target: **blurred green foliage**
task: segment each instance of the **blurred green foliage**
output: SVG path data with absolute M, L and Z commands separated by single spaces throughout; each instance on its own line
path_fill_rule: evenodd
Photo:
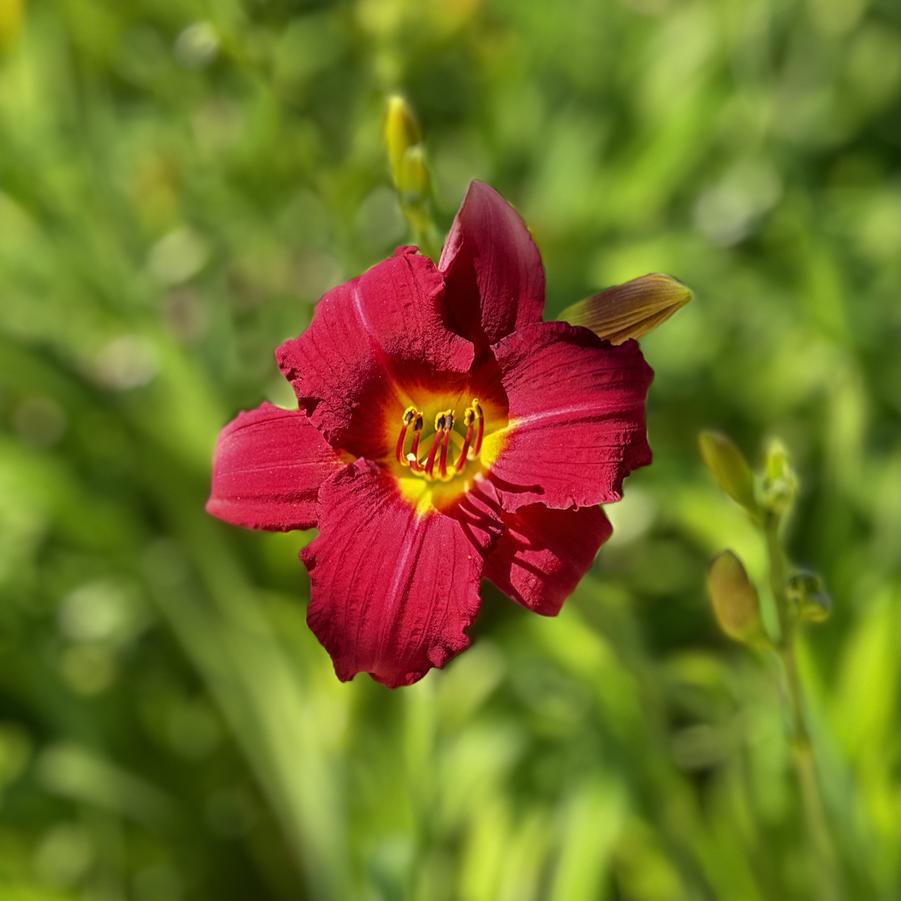
M 813 881 L 774 669 L 718 634 L 703 594 L 707 560 L 728 541 L 760 584 L 764 550 L 741 510 L 720 495 L 696 455 L 697 431 L 719 426 L 752 451 L 774 432 L 790 446 L 803 482 L 792 556 L 823 571 L 836 606 L 801 655 L 826 793 L 850 898 L 897 899 L 901 882 L 901 556 L 901 9 L 895 0 L 448 0 L 430 5 L 408 0 L 60 0 L 0 1 L 0 890 L 3 901 L 241 901 L 310 899 L 524 901 L 811 898 Z M 380 141 L 384 95 L 399 88 L 411 98 L 426 129 L 439 211 L 446 226 L 470 178 L 488 180 L 522 209 L 546 258 L 550 315 L 600 287 L 651 271 L 671 271 L 697 290 L 697 300 L 642 343 L 657 372 L 648 414 L 656 464 L 630 478 L 611 541 L 558 620 L 541 620 L 488 592 L 472 650 L 413 688 L 392 694 L 362 677 L 342 686 L 304 623 L 306 580 L 295 554 L 305 537 L 240 533 L 202 513 L 214 435 L 237 409 L 291 399 L 272 362 L 272 348 L 304 328 L 319 294 L 388 254 L 405 236 Z

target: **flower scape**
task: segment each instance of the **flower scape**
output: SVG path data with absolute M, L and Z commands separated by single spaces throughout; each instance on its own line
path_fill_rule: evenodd
M 248 528 L 284 531 L 318 528 L 319 534 L 300 554 L 312 581 L 307 623 L 332 658 L 339 679 L 348 680 L 361 671 L 390 687 L 412 684 L 468 647 L 467 630 L 478 614 L 482 578 L 532 612 L 555 616 L 613 530 L 600 505 L 620 501 L 624 476 L 652 460 L 645 427 L 645 400 L 653 375 L 631 335 L 640 334 L 690 297 L 688 290 L 667 276 L 644 276 L 574 307 L 571 319 L 591 326 L 542 321 L 546 281 L 539 253 L 523 220 L 492 187 L 473 181 L 456 216 L 437 266 L 414 247 L 399 247 L 391 257 L 321 298 L 309 329 L 276 349 L 276 361 L 298 397 L 297 410 L 266 404 L 240 415 L 222 430 L 215 449 L 208 512 L 226 522 Z M 635 321 L 635 297 L 642 298 L 648 326 Z M 614 312 L 603 339 L 596 332 L 606 309 Z

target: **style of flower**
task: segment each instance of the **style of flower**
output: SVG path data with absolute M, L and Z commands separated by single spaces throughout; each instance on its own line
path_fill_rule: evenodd
M 249 528 L 273 530 L 319 529 L 319 535 L 300 553 L 312 581 L 307 623 L 331 656 L 340 680 L 364 671 L 389 687 L 411 684 L 464 649 L 470 643 L 466 631 L 478 614 L 482 578 L 531 611 L 553 617 L 592 563 L 612 529 L 600 505 L 620 500 L 623 478 L 652 459 L 645 432 L 645 397 L 653 374 L 633 339 L 614 346 L 584 327 L 542 320 L 546 279 L 538 251 L 520 216 L 489 186 L 474 181 L 460 207 L 437 266 L 413 247 L 403 247 L 361 276 L 328 292 L 319 302 L 309 329 L 277 350 L 275 359 L 299 398 L 298 410 L 265 405 L 241 414 L 221 432 L 215 451 L 209 512 L 224 521 Z

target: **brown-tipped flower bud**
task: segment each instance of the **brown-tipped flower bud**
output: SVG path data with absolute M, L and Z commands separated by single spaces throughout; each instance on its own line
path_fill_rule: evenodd
M 603 339 L 617 345 L 631 338 L 637 338 L 657 327 L 693 298 L 693 293 L 686 285 L 667 275 L 654 273 L 646 275 L 607 289 L 591 297 L 576 303 L 565 309 L 560 316 L 561 320 L 590 329 Z
M 793 604 L 798 615 L 802 621 L 818 623 L 827 620 L 831 614 L 832 606 L 832 599 L 825 587 L 824 581 L 818 573 L 808 570 L 797 570 L 789 577 L 786 587 L 786 592 L 789 602 Z
M 704 431 L 699 436 L 699 447 L 704 463 L 724 492 L 753 515 L 757 515 L 759 508 L 755 495 L 753 474 L 747 461 L 739 448 L 727 435 L 713 431 Z
M 399 191 L 404 190 L 401 183 L 403 178 L 405 156 L 410 149 L 421 144 L 423 139 L 419 124 L 408 102 L 401 95 L 392 95 L 387 102 L 384 136 L 393 182 Z
M 728 637 L 744 643 L 751 643 L 763 636 L 759 602 L 757 591 L 749 579 L 742 563 L 733 552 L 728 550 L 719 554 L 710 565 L 707 578 L 707 589 L 718 625 Z

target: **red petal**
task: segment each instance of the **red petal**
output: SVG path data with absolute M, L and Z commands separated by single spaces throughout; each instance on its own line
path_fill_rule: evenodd
M 446 277 L 449 315 L 452 327 L 481 347 L 494 343 L 524 325 L 541 321 L 545 294 L 545 278 L 539 252 L 524 222 L 515 210 L 492 187 L 473 180 L 454 221 L 446 241 L 439 264 Z
M 282 409 L 266 403 L 253 410 L 241 413 L 221 431 L 214 451 L 211 494 L 206 506 L 208 513 L 229 523 L 250 528 L 280 531 L 312 528 L 317 522 L 317 496 L 320 485 L 343 465 L 336 454 L 302 411 Z
M 527 608 L 542 615 L 554 616 L 590 567 L 599 548 L 611 536 L 612 528 L 601 507 L 588 507 L 575 510 L 553 510 L 539 504 L 522 507 L 517 513 L 503 513 L 504 531 L 486 560 L 485 575 L 502 591 Z
M 536 501 L 555 508 L 586 507 L 620 500 L 623 478 L 633 470 L 650 462 L 651 456 L 645 433 L 645 397 L 653 375 L 634 340 L 615 347 L 605 343 L 586 329 L 559 323 L 541 323 L 525 327 L 500 342 L 494 348 L 509 406 L 510 426 L 489 440 L 499 442 L 499 453 L 491 467 L 490 477 L 508 511 Z
M 398 394 L 398 383 L 415 382 L 418 377 L 436 373 L 454 374 L 469 371 L 474 352 L 471 343 L 456 335 L 444 325 L 443 277 L 430 260 L 416 253 L 415 248 L 400 248 L 395 256 L 378 264 L 360 277 L 330 291 L 319 301 L 311 326 L 301 337 L 286 342 L 275 352 L 278 365 L 292 384 L 301 404 L 332 445 L 360 456 L 380 457 L 388 453 L 385 430 L 377 423 L 382 404 L 396 401 L 400 411 L 412 402 Z
M 477 615 L 482 558 L 455 520 L 437 513 L 420 518 L 409 504 L 400 498 L 392 477 L 368 461 L 358 460 L 324 484 L 320 493 L 320 535 L 301 555 L 311 577 L 311 601 L 307 618 L 311 629 L 332 657 L 338 678 L 345 681 L 364 671 L 390 687 L 412 684 L 433 667 L 441 667 L 470 643 L 465 631 Z

